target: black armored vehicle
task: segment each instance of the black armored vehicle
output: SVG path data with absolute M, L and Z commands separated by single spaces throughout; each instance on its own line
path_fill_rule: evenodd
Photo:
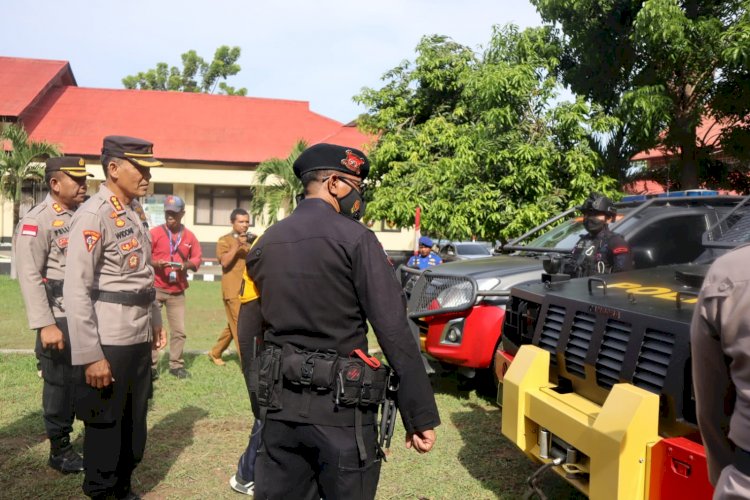
M 513 288 L 506 309 L 502 344 L 495 358 L 496 373 L 499 378 L 498 401 L 503 407 L 502 432 L 529 457 L 555 471 L 593 499 L 711 498 L 712 489 L 707 476 L 705 456 L 698 431 L 692 387 L 689 331 L 695 302 L 708 267 L 719 255 L 750 241 L 750 204 L 747 198 L 703 235 L 704 252 L 695 262 L 565 281 L 548 272 L 543 278 L 545 282 Z

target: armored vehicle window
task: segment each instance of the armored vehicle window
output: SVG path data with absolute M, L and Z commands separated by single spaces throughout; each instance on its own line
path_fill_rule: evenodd
M 581 234 L 586 233 L 581 220 L 577 219 L 569 219 L 541 236 L 528 243 L 528 247 L 543 248 L 551 248 L 570 249 L 574 247 Z
M 633 252 L 636 267 L 640 268 L 679 263 L 683 263 L 691 261 L 698 257 L 703 250 L 702 242 L 702 234 L 707 228 L 705 214 L 692 214 L 666 218 L 653 222 L 629 239 Z

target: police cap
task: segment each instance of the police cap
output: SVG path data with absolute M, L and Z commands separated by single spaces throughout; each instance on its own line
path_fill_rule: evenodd
M 590 194 L 581 206 L 577 207 L 577 209 L 583 212 L 590 212 L 603 213 L 612 216 L 616 215 L 617 210 L 611 199 L 599 193 L 593 193 Z
M 366 178 L 368 174 L 370 166 L 369 161 L 363 152 L 354 148 L 324 143 L 320 143 L 307 148 L 297 159 L 292 166 L 295 174 L 299 179 L 304 174 L 311 171 L 320 170 L 333 170 L 357 176 L 362 179 Z
M 45 173 L 49 174 L 54 172 L 61 171 L 73 177 L 79 178 L 82 177 L 93 177 L 93 174 L 87 172 L 84 159 L 80 157 L 72 156 L 68 157 L 61 157 L 49 158 L 46 162 Z
M 106 156 L 126 159 L 137 166 L 145 167 L 149 168 L 163 166 L 162 162 L 154 158 L 153 153 L 153 145 L 152 143 L 142 139 L 124 136 L 112 136 L 105 137 L 103 143 L 102 154 Z

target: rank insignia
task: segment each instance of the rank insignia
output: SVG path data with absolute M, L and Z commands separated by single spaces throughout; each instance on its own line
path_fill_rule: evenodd
M 56 202 L 52 204 L 52 206 L 53 210 L 58 214 L 63 212 L 64 210 L 60 204 Z
M 133 269 L 137 268 L 140 260 L 139 255 L 136 253 L 132 253 L 128 258 L 128 266 L 132 269 Z
M 139 216 L 142 221 L 145 221 L 147 218 L 142 207 L 141 206 L 137 206 L 136 208 L 136 212 L 137 212 Z
M 65 221 L 60 219 L 56 220 L 55 219 L 52 223 L 52 227 L 59 228 L 57 227 L 62 227 L 65 223 Z
M 101 238 L 101 234 L 95 231 L 91 230 L 84 230 L 83 233 L 85 244 L 88 252 L 91 252 L 94 247 Z
M 113 195 L 109 199 L 110 203 L 115 211 L 119 213 L 124 212 L 123 206 L 117 197 Z
M 120 218 L 116 218 L 115 220 L 115 224 L 117 227 L 121 227 L 125 226 L 126 222 L 122 219 Z
M 134 249 L 140 247 L 139 242 L 135 237 L 130 240 L 126 242 L 121 244 L 120 247 L 123 251 L 128 252 Z

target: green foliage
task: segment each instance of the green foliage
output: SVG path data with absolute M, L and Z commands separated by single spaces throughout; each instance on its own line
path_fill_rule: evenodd
M 424 37 L 418 45 L 415 62 L 406 61 L 384 75 L 384 86 L 378 90 L 366 88 L 354 99 L 370 108 L 357 122 L 366 131 L 379 134 L 378 142 L 370 154 L 373 192 L 365 217 L 392 221 L 402 226 L 413 225 L 416 206 L 422 207 L 421 229 L 425 234 L 452 239 L 477 238 L 489 240 L 514 237 L 560 210 L 583 200 L 593 189 L 613 194 L 615 182 L 602 174 L 600 157 L 591 146 L 592 132 L 607 133 L 613 125 L 583 101 L 555 104 L 558 88 L 553 71 L 558 64 L 559 47 L 553 43 L 550 29 L 529 29 L 521 32 L 513 25 L 496 28 L 487 48 L 481 55 L 443 36 Z
M 246 96 L 247 92 L 245 88 L 236 89 L 219 80 L 225 80 L 230 76 L 236 75 L 242 69 L 237 62 L 241 53 L 240 47 L 231 47 L 224 45 L 216 50 L 212 61 L 208 62 L 191 50 L 181 55 L 183 67 L 182 71 L 176 66 L 169 67 L 167 63 L 161 62 L 157 63 L 156 68 L 122 78 L 122 84 L 129 89 L 164 90 L 190 92 L 215 93 L 217 85 L 222 94 Z
M 750 57 L 750 2 L 745 0 L 599 0 L 532 0 L 544 20 L 555 25 L 557 42 L 562 48 L 560 74 L 573 91 L 603 106 L 605 110 L 616 115 L 625 125 L 621 152 L 629 154 L 661 144 L 679 155 L 678 167 L 683 188 L 698 187 L 699 163 L 705 163 L 706 152 L 696 145 L 696 130 L 703 117 L 712 117 L 729 126 L 721 145 L 730 148 L 747 138 L 747 121 L 750 86 L 748 82 L 748 61 Z
M 4 140 L 10 144 L 11 149 L 7 151 L 0 151 L 0 192 L 5 197 L 13 201 L 14 210 L 13 215 L 13 228 L 17 225 L 19 218 L 19 212 L 23 182 L 32 180 L 39 181 L 44 178 L 44 165 L 37 163 L 46 157 L 60 155 L 59 151 L 56 146 L 42 141 L 30 141 L 27 133 L 21 124 L 11 124 L 0 131 L 0 144 Z
M 261 163 L 256 171 L 257 179 L 254 195 L 251 201 L 250 210 L 253 215 L 261 217 L 263 221 L 269 224 L 275 223 L 281 210 L 291 213 L 297 205 L 296 196 L 304 191 L 302 184 L 293 171 L 293 164 L 300 155 L 307 147 L 307 143 L 303 140 L 299 140 L 295 145 L 289 155 L 284 159 L 272 158 Z

